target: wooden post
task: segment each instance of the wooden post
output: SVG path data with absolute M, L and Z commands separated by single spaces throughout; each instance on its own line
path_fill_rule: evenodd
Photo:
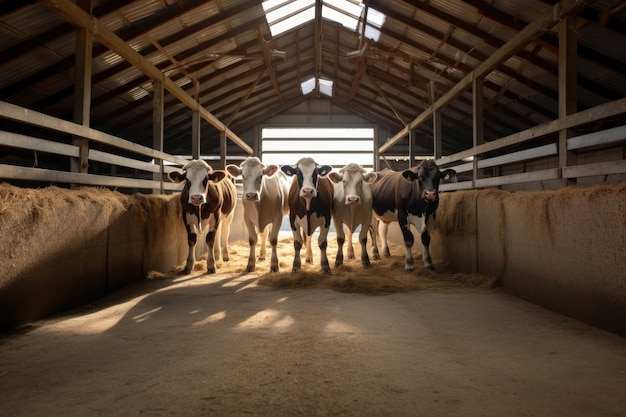
M 74 85 L 74 95 L 73 122 L 85 126 L 89 127 L 90 123 L 91 88 L 92 56 L 92 34 L 88 28 L 80 28 L 76 30 L 75 76 Z M 85 138 L 74 136 L 71 143 L 79 147 L 79 157 L 70 159 L 70 168 L 72 172 L 88 173 L 89 140 Z M 91 0 L 79 0 L 77 5 L 84 11 L 90 15 L 92 8 Z
M 153 84 L 153 149 L 163 151 L 164 123 L 164 86 L 162 82 L 154 81 Z M 160 188 L 153 188 L 153 193 L 164 193 L 163 180 L 163 160 L 154 158 L 154 163 L 159 166 L 159 171 L 154 173 L 153 174 L 153 179 L 160 182 Z
M 432 112 L 433 130 L 433 151 L 434 159 L 436 160 L 442 157 L 442 137 L 441 116 L 440 111 L 437 109 Z M 434 79 L 429 82 L 430 102 L 432 107 L 437 101 Z M 412 129 L 409 129 L 409 133 Z
M 484 105 L 483 84 L 483 80 L 474 78 L 472 85 L 472 100 L 473 110 L 472 114 L 473 118 L 473 147 L 475 148 L 484 143 Z M 472 184 L 475 189 L 476 180 L 479 178 L 478 166 L 479 156 L 475 154 L 473 162 L 473 175 Z
M 408 137 L 409 147 L 409 159 L 408 168 L 410 168 L 415 165 L 415 130 L 411 129 L 410 128 Z
M 566 16 L 560 20 L 558 25 L 559 45 L 559 100 L 558 107 L 560 119 L 577 111 L 577 73 L 576 69 L 577 53 L 576 16 Z M 559 131 L 558 147 L 559 153 L 559 167 L 561 171 L 568 166 L 575 165 L 576 161 L 576 153 L 567 151 L 567 140 L 570 135 L 568 129 L 563 129 Z M 567 185 L 570 182 L 575 183 L 575 179 L 565 180 L 563 185 Z
M 199 110 L 193 110 L 192 113 L 192 152 L 191 150 L 192 159 L 200 159 L 201 151 L 201 119 Z M 196 80 L 194 80 L 194 97 L 200 107 L 200 103 L 199 82 Z
M 225 169 L 226 165 L 227 147 L 227 139 L 226 132 L 224 131 L 220 131 L 220 167 L 217 169 Z

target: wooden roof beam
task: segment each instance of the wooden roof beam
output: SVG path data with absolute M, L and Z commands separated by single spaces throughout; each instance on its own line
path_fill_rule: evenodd
M 198 111 L 201 117 L 217 129 L 224 132 L 228 138 L 249 154 L 253 154 L 253 149 L 233 132 L 222 122 L 209 112 L 168 77 L 167 77 L 156 67 L 140 54 L 133 50 L 128 44 L 118 37 L 97 20 L 86 13 L 69 0 L 41 0 L 42 3 L 62 16 L 70 23 L 78 27 L 86 28 L 92 31 L 95 38 L 119 55 L 153 80 L 162 82 L 166 90 L 176 97 L 192 111 Z
M 526 26 L 492 55 L 461 80 L 452 88 L 392 138 L 379 149 L 379 153 L 383 153 L 408 135 L 409 131 L 417 127 L 428 120 L 433 113 L 453 100 L 471 86 L 473 80 L 483 78 L 514 54 L 545 31 L 552 27 L 564 16 L 576 13 L 591 4 L 593 0 L 563 0 L 557 4 L 548 13 L 544 13 L 540 18 Z

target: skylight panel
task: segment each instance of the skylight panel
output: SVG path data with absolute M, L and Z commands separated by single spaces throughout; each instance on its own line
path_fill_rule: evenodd
M 299 0 L 286 2 L 283 0 L 270 0 L 262 3 L 264 9 L 266 13 L 266 18 L 269 25 L 272 36 L 276 36 L 301 24 L 314 19 L 315 15 L 315 0 Z
M 312 92 L 315 88 L 315 78 L 311 78 L 301 83 L 301 90 L 303 95 L 306 95 Z
M 333 97 L 333 81 L 325 79 L 320 79 L 319 82 L 320 89 L 320 93 L 325 95 L 329 97 Z

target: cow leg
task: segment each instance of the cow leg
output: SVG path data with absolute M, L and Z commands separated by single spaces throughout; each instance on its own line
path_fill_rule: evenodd
M 421 234 L 421 238 L 423 246 L 423 259 L 424 267 L 430 269 L 434 270 L 434 265 L 433 265 L 429 250 L 430 236 L 428 229 L 427 229 Z
M 372 240 L 372 255 L 373 259 L 378 260 L 380 259 L 380 256 L 377 244 L 379 229 L 379 220 L 376 218 L 372 218 L 371 224 L 369 228 L 369 230 Z
M 308 263 L 313 263 L 313 258 L 311 241 L 311 237 L 306 235 L 303 231 L 303 239 L 305 243 L 305 262 Z
M 348 227 L 346 227 L 346 237 L 347 251 L 347 255 L 348 259 L 355 259 L 355 255 L 353 243 L 352 238 L 353 240 L 353 234 L 352 230 Z
M 412 255 L 412 249 L 414 242 L 414 238 L 413 234 L 409 228 L 406 217 L 401 218 L 399 214 L 399 223 L 401 231 L 403 235 L 406 250 L 405 261 L 405 270 L 409 272 L 414 271 L 414 261 Z
M 247 267 L 245 272 L 251 272 L 255 271 L 256 257 L 256 246 L 258 238 L 256 231 L 249 233 L 249 255 Z
M 293 231 L 294 247 L 294 257 L 292 269 L 292 273 L 297 272 L 301 267 L 301 263 L 300 254 L 303 244 L 303 237 L 299 231 Z
M 266 259 L 266 248 L 268 232 L 268 227 L 266 227 L 260 232 L 261 238 L 261 245 L 259 249 L 259 256 L 257 260 L 262 261 Z
M 359 235 L 359 240 L 361 247 L 361 262 L 364 267 L 367 267 L 371 265 L 370 262 L 367 250 L 367 238 L 368 228 L 363 225 L 362 223 L 361 228 Z
M 188 238 L 188 254 L 185 266 L 184 271 L 183 271 L 185 275 L 191 273 L 195 262 L 195 250 L 197 239 L 197 234 L 192 232 L 190 226 L 186 225 L 187 232 Z
M 211 230 L 207 232 L 206 243 L 208 247 L 207 259 L 206 264 L 207 262 L 207 273 L 212 274 L 216 273 L 215 256 L 214 250 L 217 230 Z
M 337 250 L 335 261 L 335 267 L 340 267 L 343 263 L 343 246 L 345 242 L 346 238 L 344 231 L 343 225 L 340 221 L 336 221 L 333 217 L 333 222 L 336 230 Z
M 330 269 L 329 262 L 327 256 L 327 236 L 330 228 L 321 227 L 318 239 L 318 243 L 321 253 L 321 257 L 320 264 L 323 272 L 329 275 L 333 275 Z
M 380 231 L 380 236 L 382 247 L 383 256 L 387 257 L 391 257 L 388 242 L 388 233 L 389 223 L 382 222 L 382 225 Z
M 274 225 L 270 226 L 269 237 L 271 248 L 270 272 L 279 272 L 279 265 L 277 253 L 277 249 L 278 235 L 280 230 L 279 223 L 275 228 Z
M 220 224 L 221 228 L 220 233 L 220 240 L 222 259 L 223 261 L 227 262 L 229 261 L 229 257 L 228 244 L 230 232 L 230 226 L 233 220 L 234 214 L 234 210 L 228 215 L 223 218 Z

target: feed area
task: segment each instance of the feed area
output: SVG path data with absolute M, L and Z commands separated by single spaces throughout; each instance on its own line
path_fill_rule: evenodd
M 49 319 L 38 321 L 0 339 L 0 399 L 4 411 L 13 416 L 37 415 L 260 416 L 336 415 L 349 416 L 622 416 L 626 411 L 623 395 L 626 384 L 626 346 L 624 338 L 598 329 L 521 300 L 502 291 L 492 277 L 456 273 L 440 262 L 436 264 L 437 272 L 421 269 L 421 259 L 415 251 L 417 272 L 408 273 L 403 270 L 404 247 L 391 246 L 392 258 L 375 261 L 370 269 L 362 269 L 359 260 L 348 260 L 330 276 L 319 274 L 317 248 L 314 244 L 314 265 L 304 264 L 302 272 L 291 274 L 292 248 L 290 236 L 280 236 L 279 255 L 281 272 L 268 274 L 269 260 L 259 262 L 255 273 L 245 273 L 248 250 L 247 241 L 231 244 L 231 262 L 219 262 L 217 275 L 204 275 L 204 261 L 197 262 L 191 275 L 180 275 L 183 265 L 170 273 L 150 273 L 150 280 L 129 285 L 100 300 Z M 333 267 L 335 241 L 329 240 L 329 258 Z

